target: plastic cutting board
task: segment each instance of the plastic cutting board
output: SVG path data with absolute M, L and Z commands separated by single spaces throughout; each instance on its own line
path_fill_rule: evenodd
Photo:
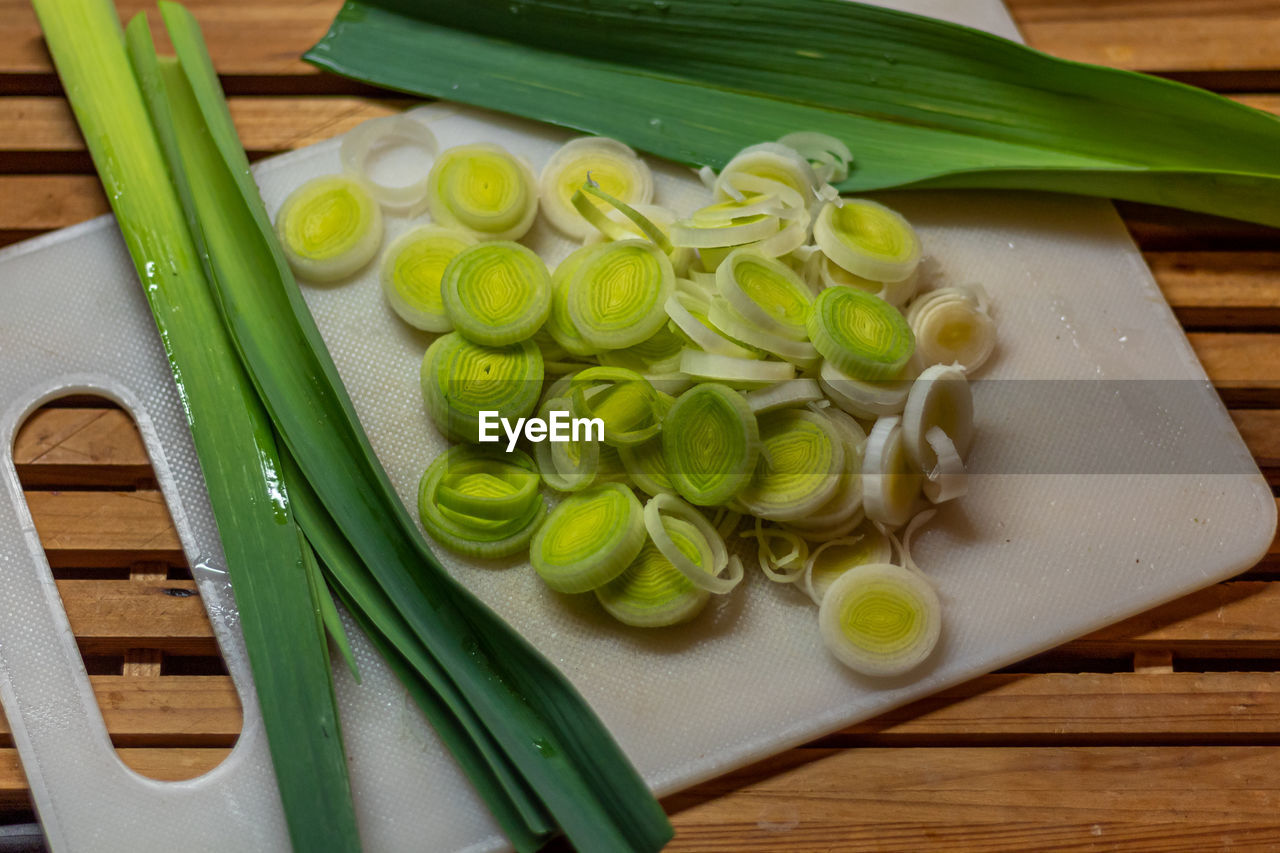
M 526 565 L 481 569 L 442 553 L 445 565 L 564 671 L 590 701 L 656 792 L 663 795 L 991 670 L 1238 572 L 1262 556 L 1275 523 L 1275 502 L 1114 211 L 1104 201 L 1032 194 L 933 193 L 887 196 L 922 232 L 931 285 L 981 281 L 992 296 L 1001 344 L 977 388 L 977 427 L 969 495 L 946 509 L 914 542 L 913 556 L 939 587 L 946 622 L 940 649 L 914 678 L 886 683 L 855 677 L 824 653 L 813 607 L 798 590 L 772 586 L 757 574 L 689 626 L 647 633 L 615 624 L 588 596 L 569 598 L 550 593 Z M 39 403 L 71 391 L 92 390 L 120 401 L 139 423 L 245 710 L 244 732 L 228 760 L 205 777 L 175 784 L 143 779 L 117 761 L 106 734 L 7 451 L 0 476 L 0 693 L 49 840 L 58 851 L 286 850 L 286 835 L 219 546 L 199 470 L 154 327 L 114 223 L 106 217 L 0 251 L 0 436 L 10 449 L 16 428 Z M 339 664 L 336 677 L 362 835 L 369 851 L 504 849 L 506 843 L 437 739 L 362 637 L 353 637 L 364 680 L 358 687 Z M 382 302 L 374 269 L 341 286 L 304 290 L 370 437 L 401 496 L 412 505 L 417 478 L 443 445 L 426 420 L 417 385 L 417 367 L 429 339 L 400 323 Z M 496 141 L 539 166 L 569 134 L 533 123 L 438 104 L 420 109 L 444 145 Z M 271 212 L 301 181 L 339 169 L 336 139 L 261 163 L 255 171 Z M 1000 3 L 953 0 L 900 5 L 1016 37 Z M 687 212 L 706 194 L 688 170 L 658 165 L 656 201 Z M 572 247 L 542 222 L 526 242 L 554 262 Z M 391 217 L 388 240 L 409 225 Z

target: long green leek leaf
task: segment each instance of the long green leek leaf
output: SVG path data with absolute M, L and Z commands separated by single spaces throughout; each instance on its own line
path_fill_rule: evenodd
M 268 419 L 225 333 L 136 78 L 130 68 L 120 26 L 111 3 L 94 0 L 35 0 L 34 4 L 50 50 L 138 272 L 169 359 L 198 454 L 224 550 L 292 841 L 296 850 L 356 850 L 359 846 L 335 707 L 325 636 L 311 595 L 304 562 L 309 556 L 279 482 L 279 458 Z
M 687 164 L 720 167 L 743 146 L 798 130 L 819 130 L 843 139 L 855 153 L 855 167 L 840 189 L 857 192 L 897 187 L 969 187 L 1049 190 L 1144 201 L 1280 226 L 1280 119 L 1198 89 L 1141 74 L 1065 61 L 964 26 L 843 0 L 682 0 L 675 2 L 524 0 L 348 0 L 325 37 L 304 56 L 321 67 L 384 87 L 460 101 L 621 139 L 634 147 Z
M 274 236 L 202 39 L 192 15 L 174 3 L 159 4 L 191 95 L 190 108 L 175 122 L 185 164 L 202 178 L 192 184 L 194 202 L 213 271 L 212 280 L 224 321 L 282 439 L 326 511 L 422 645 L 446 672 L 523 778 L 569 838 L 579 849 L 597 851 L 657 850 L 672 834 L 665 815 L 609 734 L 566 679 L 514 631 L 453 580 L 434 558 L 377 460 Z

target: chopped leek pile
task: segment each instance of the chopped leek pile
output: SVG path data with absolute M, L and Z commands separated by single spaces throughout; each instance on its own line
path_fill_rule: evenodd
M 524 183 L 531 171 L 496 145 L 485 143 L 443 151 L 431 169 L 430 224 L 419 224 L 385 250 L 382 281 L 391 308 L 411 326 L 444 333 L 427 346 L 419 375 L 427 416 L 454 446 L 425 469 L 419 490 L 419 521 L 437 543 L 467 558 L 523 557 L 551 589 L 563 594 L 593 593 L 603 612 L 630 626 L 653 628 L 687 622 L 744 580 L 742 553 L 751 549 L 765 579 L 793 586 L 818 604 L 821 633 L 836 659 L 869 676 L 901 675 L 928 658 L 941 632 L 939 600 L 904 546 L 930 506 L 960 497 L 966 489 L 964 460 L 973 438 L 973 406 L 967 378 L 995 351 L 995 327 L 986 293 L 977 285 L 930 288 L 920 273 L 923 242 L 906 218 L 875 200 L 842 197 L 830 183 L 848 174 L 853 153 L 831 136 L 805 131 L 743 149 L 717 174 L 701 171 L 710 196 L 698 210 L 674 211 L 652 203 L 655 189 L 648 165 L 623 144 L 593 136 L 571 140 L 544 163 L 535 196 Z M 583 245 L 559 259 L 543 258 L 502 236 L 531 209 L 541 210 L 552 227 Z M 457 212 L 486 206 L 509 211 L 487 230 Z

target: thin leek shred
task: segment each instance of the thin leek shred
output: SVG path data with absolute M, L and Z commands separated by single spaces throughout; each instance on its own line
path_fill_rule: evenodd
M 359 845 L 336 710 L 319 597 L 326 594 L 315 586 L 309 568 L 313 559 L 276 478 L 282 463 L 266 412 L 251 387 L 232 340 L 222 326 L 197 245 L 183 209 L 187 187 L 176 187 L 167 168 L 157 125 L 168 112 L 158 91 L 163 85 L 144 20 L 136 21 L 130 32 L 137 70 L 131 69 L 120 24 L 110 3 L 87 0 L 41 0 L 34 4 L 48 46 L 118 220 L 175 375 L 181 376 L 182 402 L 201 466 L 229 570 L 291 839 L 297 849 L 357 850 Z M 161 114 L 152 119 L 142 85 Z
M 597 137 L 579 137 L 565 144 L 548 160 L 539 177 L 543 212 L 554 225 L 568 236 L 581 241 L 592 232 L 592 223 L 580 214 L 574 204 L 574 196 L 584 182 L 590 181 L 610 196 L 630 205 L 650 203 L 653 193 L 653 180 L 648 165 L 627 146 L 612 139 Z
M 443 698 L 459 724 L 474 723 L 472 744 L 493 744 L 492 752 L 476 752 L 466 743 L 452 744 L 481 792 L 521 849 L 534 849 L 554 822 L 579 848 L 595 850 L 658 850 L 671 836 L 669 823 L 625 757 L 568 682 L 509 627 L 455 582 L 432 555 L 372 451 L 274 236 L 194 20 L 179 6 L 162 2 L 161 10 L 189 90 L 167 93 L 175 103 L 171 172 L 191 174 L 188 216 L 198 221 L 222 318 L 251 379 L 307 486 L 315 492 L 317 512 L 333 519 L 305 529 L 338 586 L 367 591 L 356 604 L 369 624 L 416 650 L 409 664 L 426 691 Z M 312 808 L 305 819 L 319 825 L 330 812 Z M 329 837 L 302 849 L 323 849 L 333 844 Z M 439 729 L 446 739 L 457 730 L 448 724 Z M 494 779 L 510 778 L 515 784 L 493 784 Z M 483 767 L 468 761 L 481 754 Z
M 634 148 L 691 165 L 721 169 L 746 145 L 799 130 L 821 130 L 857 150 L 857 162 L 838 189 L 848 193 L 900 187 L 1034 189 L 1129 199 L 1280 225 L 1280 173 L 1273 153 L 1280 148 L 1280 122 L 1274 116 L 1177 82 L 1053 58 L 1010 41 L 955 24 L 845 0 L 819 0 L 799 10 L 791 0 L 758 0 L 745 15 L 738 0 L 687 0 L 676 15 L 625 0 L 594 0 L 590 5 L 531 0 L 513 7 L 505 0 L 408 3 L 353 0 L 341 9 L 331 29 L 304 58 L 331 71 L 394 89 L 469 103 L 619 139 Z M 742 45 L 769 45 L 769 50 L 742 62 Z

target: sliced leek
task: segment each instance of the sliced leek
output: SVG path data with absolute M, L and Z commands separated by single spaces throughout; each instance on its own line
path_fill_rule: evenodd
M 849 570 L 860 565 L 889 563 L 893 555 L 893 549 L 889 537 L 875 526 L 874 522 L 865 519 L 845 537 L 827 541 L 811 551 L 805 565 L 802 586 L 815 604 L 821 604 L 827 590 L 835 580 Z
M 730 160 L 720 172 L 715 185 L 715 192 L 718 198 L 736 198 L 742 191 L 739 179 L 742 175 L 765 179 L 779 184 L 795 192 L 805 199 L 811 199 L 819 182 L 809 162 L 791 147 L 777 142 L 766 142 L 744 148 Z
M 663 627 L 688 621 L 700 613 L 709 599 L 709 593 L 697 587 L 665 557 L 652 540 L 648 540 L 632 563 L 615 579 L 595 590 L 596 597 L 607 612 L 622 623 L 638 627 Z M 699 531 L 690 523 L 679 518 L 667 517 L 662 520 L 665 531 L 681 554 L 701 569 L 709 569 L 712 562 L 711 548 Z
M 826 256 L 850 273 L 876 282 L 895 282 L 905 280 L 915 273 L 922 257 L 921 245 L 915 230 L 904 217 L 884 205 L 865 199 L 857 198 L 825 203 L 814 222 L 813 237 Z
M 756 466 L 760 449 L 760 437 L 756 417 L 742 395 L 730 388 L 716 383 L 703 383 L 695 386 L 681 395 L 667 413 L 662 425 L 662 445 L 668 475 L 677 492 L 694 505 L 711 506 L 726 503 L 745 486 Z
M 886 563 L 872 563 L 854 567 L 840 575 L 827 589 L 819 609 L 819 625 L 824 642 L 832 655 L 851 669 L 868 676 L 889 677 L 905 674 L 923 663 L 932 653 L 937 644 L 941 629 L 941 606 L 934 588 L 918 573 Z
M 809 555 L 809 547 L 805 539 L 793 532 L 782 528 L 766 526 L 760 518 L 756 518 L 753 530 L 743 531 L 743 536 L 754 538 L 757 543 L 757 561 L 762 571 L 768 579 L 776 583 L 797 583 L 802 579 Z M 775 550 L 775 542 L 781 542 L 782 551 Z
M 821 412 L 835 429 L 843 443 L 844 453 L 844 464 L 839 485 L 827 502 L 802 518 L 790 520 L 786 527 L 810 538 L 830 539 L 847 535 L 863 518 L 863 486 L 861 468 L 867 437 L 861 426 L 849 415 L 841 411 L 828 408 Z
M 413 212 L 424 202 L 428 192 L 429 180 L 426 174 L 420 179 L 407 184 L 386 184 L 376 180 L 371 174 L 370 161 L 379 150 L 394 147 L 413 147 L 421 150 L 428 159 L 434 159 L 438 152 L 438 143 L 433 133 L 422 123 L 404 115 L 390 115 L 367 120 L 343 135 L 339 153 L 344 170 L 359 177 L 378 203 L 399 212 Z
M 870 419 L 902 412 L 912 386 L 910 381 L 899 379 L 869 381 L 853 377 L 843 372 L 830 361 L 822 361 L 819 373 L 819 382 L 827 397 L 837 406 L 855 417 Z
M 550 276 L 541 258 L 531 250 L 517 243 L 498 241 L 481 243 L 464 249 L 453 258 L 444 271 L 441 283 L 441 294 L 447 312 L 457 331 L 473 343 L 496 347 L 517 343 L 533 336 L 548 318 L 552 300 Z
M 814 299 L 811 291 L 793 270 L 781 262 L 742 249 L 729 255 L 716 269 L 716 282 L 720 294 L 738 314 L 765 332 L 802 342 L 807 336 L 806 324 Z
M 419 485 L 418 502 L 419 517 L 426 531 L 440 544 L 460 555 L 480 559 L 492 559 L 510 556 L 526 549 L 545 514 L 543 498 L 538 493 L 534 462 L 521 450 L 510 453 L 461 445 L 442 453 L 425 471 Z
M 574 324 L 568 310 L 568 299 L 569 285 L 580 266 L 587 256 L 593 252 L 593 247 L 588 246 L 577 249 L 558 264 L 551 278 L 552 300 L 551 308 L 544 329 L 553 339 L 571 355 L 580 357 L 594 355 L 599 350 L 584 339 Z
M 795 366 L 787 362 L 777 361 L 767 361 L 729 356 L 685 348 L 681 354 L 680 371 L 700 379 L 720 382 L 737 387 L 771 384 L 795 378 Z
M 807 410 L 785 409 L 762 416 L 759 420 L 761 447 L 759 460 L 749 483 L 737 496 L 737 501 L 753 515 L 776 521 L 791 521 L 803 518 L 823 506 L 841 485 L 845 458 L 845 445 L 841 435 L 825 416 Z
M 914 352 L 914 337 L 904 317 L 892 306 L 874 296 L 850 287 L 833 287 L 822 291 L 815 301 L 808 323 L 809 335 L 815 349 L 838 369 L 853 378 L 865 380 L 880 380 L 896 378 Z
M 499 146 L 490 142 L 449 148 L 436 159 L 429 174 L 427 200 L 428 210 L 435 221 L 446 226 L 466 228 L 481 239 L 503 241 L 518 240 L 526 234 L 533 223 L 538 210 L 538 197 L 535 180 L 528 166 Z
M 539 177 L 542 211 L 556 228 L 573 239 L 583 240 L 594 230 L 573 205 L 573 197 L 585 181 L 591 181 L 606 193 L 628 204 L 648 204 L 653 198 L 653 180 L 649 167 L 631 148 L 616 140 L 604 137 L 580 137 L 565 144 L 548 160 Z
M 996 341 L 995 325 L 989 313 L 987 295 L 979 284 L 943 288 L 922 294 L 908 308 L 906 317 L 916 337 L 921 358 L 926 365 L 958 363 L 966 372 L 973 372 L 985 363 L 994 349 Z
M 842 286 L 852 286 L 878 296 L 896 307 L 902 307 L 916 294 L 920 278 L 918 271 L 904 279 L 894 282 L 880 282 L 867 279 L 849 272 L 819 252 L 818 259 L 815 263 L 815 269 L 822 284 L 827 287 Z
M 789 134 L 780 138 L 777 142 L 794 150 L 808 161 L 813 169 L 818 180 L 825 183 L 839 183 L 847 179 L 854 156 L 846 144 L 839 139 L 828 134 L 810 131 L 802 131 Z
M 740 583 L 744 575 L 740 559 L 729 555 L 722 536 L 700 511 L 673 495 L 664 493 L 652 497 L 644 506 L 644 523 L 651 540 L 662 554 L 695 586 L 713 594 L 728 594 Z M 666 522 L 672 518 L 684 520 L 696 528 L 711 549 L 712 559 L 709 571 L 683 553 L 667 531 Z
M 541 352 L 530 339 L 504 347 L 487 347 L 472 343 L 454 331 L 440 337 L 429 346 L 420 367 L 420 383 L 427 412 L 439 430 L 451 440 L 475 443 L 479 440 L 479 412 L 485 410 L 498 411 L 500 416 L 512 420 L 529 416 L 535 408 L 541 389 L 544 372 Z
M 922 486 L 922 477 L 907 451 L 900 415 L 880 418 L 875 424 L 868 438 L 863 463 L 864 509 L 868 519 L 896 528 L 907 522 Z
M 598 442 L 582 439 L 574 440 L 563 442 L 539 442 L 534 444 L 535 459 L 543 481 L 555 490 L 566 492 L 578 491 L 594 484 L 600 465 L 600 450 Z M 549 394 L 547 400 L 539 407 L 539 416 L 547 420 L 551 411 L 571 411 L 571 403 L 568 398 Z
M 817 381 L 811 378 L 800 378 L 788 380 L 746 393 L 746 400 L 752 411 L 758 415 L 779 409 L 800 406 L 824 399 L 824 391 Z
M 622 367 L 647 375 L 653 374 L 660 375 L 676 372 L 679 368 L 680 356 L 686 341 L 685 337 L 669 323 L 665 323 L 650 338 L 626 349 L 603 350 L 596 356 L 602 365 Z
M 668 320 L 663 306 L 674 289 L 675 277 L 669 258 L 654 244 L 639 240 L 626 240 L 594 246 L 581 260 L 569 283 L 566 296 L 568 317 L 587 344 L 598 348 L 618 349 L 637 345 L 654 335 Z
M 385 299 L 396 314 L 408 324 L 422 330 L 440 333 L 454 329 L 441 297 L 441 281 L 445 269 L 453 258 L 464 249 L 477 242 L 469 232 L 428 225 L 414 228 L 399 237 L 389 245 L 383 256 L 380 269 L 380 282 Z
M 316 178 L 301 185 L 286 198 L 276 216 L 276 230 L 289 264 L 296 275 L 313 282 L 324 283 L 346 279 L 370 262 L 380 247 L 383 234 L 382 213 L 377 203 L 359 180 L 345 175 L 334 175 Z
M 724 297 L 718 295 L 713 297 L 707 310 L 707 320 L 725 336 L 741 344 L 755 348 L 806 369 L 816 366 L 821 359 L 817 351 L 807 340 L 798 340 L 768 331 L 748 320 L 738 313 Z
M 645 441 L 656 435 L 661 426 L 665 408 L 664 400 L 643 376 L 627 369 L 602 366 L 587 368 L 572 376 L 570 389 L 574 417 L 600 419 L 603 423 L 603 436 L 605 443 L 613 446 L 634 445 Z
M 632 563 L 645 543 L 644 509 L 628 487 L 616 483 L 606 483 L 569 496 L 556 506 L 534 536 L 530 548 L 530 559 L 533 567 L 548 586 L 559 592 L 572 593 L 589 591 L 613 580 Z
M 914 463 L 926 476 L 923 488 L 927 497 L 936 504 L 965 494 L 966 487 L 963 457 L 968 451 L 973 436 L 973 406 L 972 393 L 961 365 L 950 365 L 935 365 L 925 369 L 912 387 L 903 414 L 903 434 L 905 446 Z
M 751 351 L 731 341 L 713 327 L 708 319 L 709 302 L 700 302 L 697 297 L 685 292 L 678 291 L 671 294 L 666 301 L 664 308 L 672 323 L 696 346 L 707 353 L 742 359 L 753 359 L 757 356 Z
M 675 488 L 671 478 L 664 451 L 662 439 L 660 435 L 638 444 L 618 447 L 619 457 L 628 476 L 637 488 L 651 496 L 666 492 L 674 492 Z

